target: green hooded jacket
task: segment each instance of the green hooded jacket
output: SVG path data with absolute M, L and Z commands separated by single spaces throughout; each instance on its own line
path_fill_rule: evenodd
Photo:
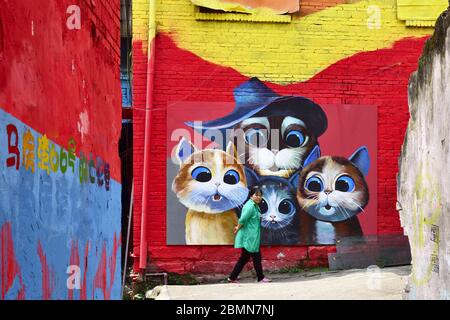
M 247 203 L 243 206 L 240 218 L 238 222 L 242 227 L 238 231 L 235 240 L 234 248 L 243 248 L 250 252 L 258 252 L 260 249 L 260 231 L 261 227 L 260 214 L 260 207 L 251 199 L 246 202 Z

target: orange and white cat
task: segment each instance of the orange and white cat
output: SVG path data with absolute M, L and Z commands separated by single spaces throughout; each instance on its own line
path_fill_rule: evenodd
M 205 245 L 234 244 L 233 230 L 238 221 L 236 208 L 241 207 L 248 197 L 248 190 L 243 166 L 237 163 L 235 147 L 233 143 L 229 143 L 226 152 L 215 149 L 198 150 L 188 141 L 182 138 L 176 149 L 176 156 L 180 165 L 180 169 L 172 184 L 172 189 L 182 204 L 188 208 L 185 223 L 185 237 L 187 245 Z

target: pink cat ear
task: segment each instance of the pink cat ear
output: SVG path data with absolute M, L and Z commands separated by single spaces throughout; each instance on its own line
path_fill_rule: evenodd
M 183 137 L 182 137 L 180 141 L 177 146 L 175 153 L 177 160 L 180 165 L 190 156 L 197 150 L 193 144 L 189 141 Z

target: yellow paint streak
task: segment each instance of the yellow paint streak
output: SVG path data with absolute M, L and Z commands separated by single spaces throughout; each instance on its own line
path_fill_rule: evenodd
M 430 173 L 431 168 L 420 163 L 419 165 L 418 174 L 414 188 L 414 200 L 412 220 L 413 228 L 413 236 L 411 239 L 411 249 L 413 266 L 419 261 L 427 261 L 428 265 L 425 271 L 420 272 L 413 267 L 412 274 L 412 279 L 415 285 L 420 286 L 427 284 L 431 280 L 433 273 L 433 256 L 438 256 L 439 250 L 439 242 L 433 242 L 429 240 L 432 225 L 437 225 L 442 212 L 441 195 L 437 182 Z M 431 249 L 431 253 L 426 254 L 427 245 Z
M 432 33 L 433 28 L 422 28 L 406 27 L 405 22 L 397 19 L 396 0 L 365 0 L 354 3 L 338 5 L 304 17 L 294 16 L 291 24 L 214 21 L 196 21 L 195 16 L 195 9 L 190 0 L 158 0 L 157 5 L 157 20 L 158 32 L 170 33 L 179 47 L 190 51 L 204 59 L 213 63 L 233 68 L 246 76 L 256 76 L 263 80 L 278 83 L 293 83 L 307 80 L 336 62 L 362 51 L 370 51 L 391 46 L 394 42 L 406 37 L 423 37 Z M 134 32 L 139 32 L 145 27 L 144 20 L 135 16 L 133 20 Z M 133 1 L 134 11 L 143 11 L 138 8 L 145 0 Z M 143 39 L 135 36 L 134 39 Z
M 133 37 L 133 41 L 140 41 L 144 42 L 146 48 L 148 41 L 149 29 L 148 20 L 149 4 L 149 0 L 133 0 L 132 7 L 132 21 Z

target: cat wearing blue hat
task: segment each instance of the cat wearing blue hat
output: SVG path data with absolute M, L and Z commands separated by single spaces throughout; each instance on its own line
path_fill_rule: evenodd
M 229 114 L 220 118 L 201 123 L 193 122 L 186 122 L 187 125 L 201 132 L 206 137 L 215 136 L 214 132 L 220 133 L 224 140 L 222 144 L 226 145 L 227 140 L 233 141 L 238 151 L 239 158 L 247 167 L 261 176 L 276 176 L 284 178 L 288 178 L 302 168 L 303 162 L 311 152 L 316 152 L 320 157 L 320 150 L 318 142 L 318 138 L 326 131 L 328 124 L 327 116 L 321 107 L 311 100 L 300 96 L 287 96 L 277 94 L 257 78 L 251 78 L 234 89 L 235 109 Z

